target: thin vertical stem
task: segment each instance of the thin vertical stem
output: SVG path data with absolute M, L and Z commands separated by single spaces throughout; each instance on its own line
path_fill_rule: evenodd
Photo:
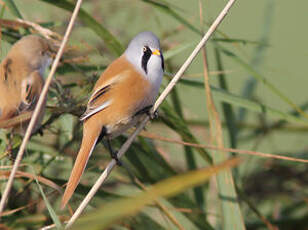
M 11 188 L 13 184 L 14 178 L 21 161 L 27 144 L 30 138 L 33 129 L 44 102 L 47 95 L 48 89 L 61 57 L 63 53 L 64 49 L 72 30 L 75 21 L 82 3 L 82 0 L 78 0 L 72 15 L 64 36 L 60 47 L 58 51 L 55 59 L 53 63 L 50 71 L 45 83 L 41 94 L 38 102 L 36 106 L 32 117 L 28 126 L 24 137 L 21 145 L 18 152 L 15 162 L 10 175 L 5 189 L 0 203 L 0 218 L 3 211 Z

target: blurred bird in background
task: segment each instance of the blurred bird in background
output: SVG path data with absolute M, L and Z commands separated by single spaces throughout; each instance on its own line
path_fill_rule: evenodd
M 13 128 L 13 130 L 23 134 L 27 128 L 31 116 L 29 112 L 33 111 L 38 100 L 44 84 L 43 74 L 52 61 L 52 57 L 55 52 L 55 48 L 45 39 L 35 35 L 28 35 L 16 42 L 12 47 L 4 60 L 0 63 L 0 128 Z M 41 111 L 33 132 L 38 128 L 42 120 L 44 113 L 45 103 Z M 28 112 L 29 116 L 21 121 L 9 122 L 15 118 L 22 118 L 22 114 L 27 114 Z

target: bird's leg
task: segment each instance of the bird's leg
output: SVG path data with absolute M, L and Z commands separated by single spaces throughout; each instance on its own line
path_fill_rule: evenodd
M 44 134 L 43 127 L 42 126 L 38 128 L 37 133 L 41 136 L 45 135 Z
M 103 141 L 104 146 L 109 150 L 111 158 L 115 159 L 116 162 L 118 166 L 121 166 L 122 164 L 120 160 L 118 159 L 117 155 L 117 151 L 113 151 L 111 144 L 111 142 L 110 138 L 107 137 L 109 136 L 106 136 L 108 132 L 106 127 L 104 126 L 103 125 L 102 130 L 100 136 L 98 138 L 97 142 Z M 105 143 L 104 140 L 104 136 L 105 138 Z
M 101 142 L 103 140 L 103 136 L 104 138 L 107 134 L 107 128 L 104 126 L 103 126 L 99 137 L 98 138 L 97 142 Z
M 111 141 L 109 137 L 105 135 L 109 134 L 108 133 L 107 128 L 104 126 L 103 126 L 99 137 L 98 138 L 97 142 L 101 142 L 101 140 L 106 149 L 107 148 L 110 153 L 111 158 L 115 159 L 117 164 L 117 165 L 121 166 L 122 164 L 118 158 L 117 157 L 117 151 L 113 151 L 112 147 L 111 146 Z
M 118 151 L 114 151 L 112 148 L 111 144 L 111 140 L 108 138 L 106 138 L 107 147 L 110 153 L 112 159 L 113 158 L 116 162 L 119 167 L 120 165 L 121 167 L 122 163 L 118 158 L 117 153 L 118 155 Z
M 151 118 L 149 119 L 154 119 L 158 118 L 158 112 L 156 111 L 153 112 L 155 113 L 151 113 L 151 108 L 152 110 L 153 105 L 148 105 L 150 106 L 147 106 L 136 112 L 134 116 L 140 115 L 142 114 L 146 114 Z

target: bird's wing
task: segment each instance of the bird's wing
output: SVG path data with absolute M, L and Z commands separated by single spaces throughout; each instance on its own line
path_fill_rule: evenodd
M 10 79 L 8 79 L 11 72 L 12 59 L 10 58 L 6 58 L 6 59 L 2 61 L 4 62 L 0 64 L 2 65 L 1 68 L 1 76 L 3 76 L 3 80 L 7 81 Z
M 25 110 L 33 109 L 33 108 L 37 102 L 41 92 L 44 83 L 43 79 L 40 74 L 39 71 L 34 71 L 26 78 L 22 81 L 21 90 L 21 103 L 19 109 L 20 113 L 21 112 Z
M 127 74 L 126 72 L 122 72 L 107 80 L 98 86 L 92 94 L 87 105 L 87 108 L 85 112 L 81 117 L 80 120 L 84 120 L 101 111 L 111 105 L 112 101 L 112 91 L 113 87 L 123 79 Z M 103 77 L 105 76 L 100 76 Z

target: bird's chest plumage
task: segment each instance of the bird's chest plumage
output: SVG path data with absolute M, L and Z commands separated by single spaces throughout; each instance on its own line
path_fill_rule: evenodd
M 136 125 L 139 120 L 141 116 L 136 116 L 135 114 L 142 109 L 147 106 L 152 105 L 155 99 L 156 95 L 156 91 L 152 84 L 147 80 L 141 76 L 131 73 L 127 78 L 123 80 L 123 83 L 118 85 L 114 86 L 114 92 L 116 96 L 112 100 L 112 104 L 106 110 L 107 117 L 109 121 L 106 126 L 108 134 L 112 137 L 117 136 L 129 128 Z

